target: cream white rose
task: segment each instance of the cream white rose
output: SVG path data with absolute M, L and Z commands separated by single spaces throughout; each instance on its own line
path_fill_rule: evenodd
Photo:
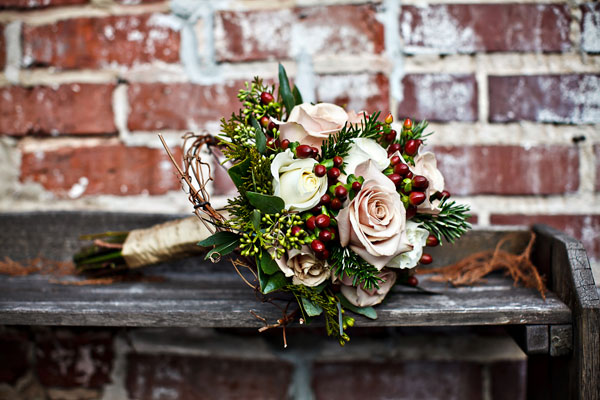
M 341 280 L 341 291 L 344 296 L 349 302 L 358 307 L 365 307 L 377 305 L 382 302 L 387 294 L 395 283 L 397 277 L 395 272 L 388 270 L 382 270 L 377 276 L 384 280 L 379 283 L 379 288 L 374 287 L 369 290 L 365 289 L 361 284 L 357 287 L 352 286 L 352 279 L 345 274 Z
M 357 166 L 362 163 L 368 160 L 372 160 L 376 168 L 380 171 L 382 171 L 388 167 L 390 163 L 387 155 L 387 151 L 373 139 L 363 138 L 355 138 L 347 156 L 343 159 L 346 164 L 344 168 L 347 175 L 354 174 Z
M 417 207 L 418 212 L 437 214 L 440 210 L 437 205 L 439 201 L 430 202 L 428 198 L 437 192 L 443 192 L 445 184 L 443 176 L 437 167 L 437 162 L 435 156 L 432 152 L 423 152 L 425 153 L 420 153 L 414 158 L 415 166 L 411 168 L 415 175 L 422 175 L 429 181 L 429 185 L 425 192 L 426 196 L 426 200 Z
M 348 115 L 344 109 L 336 105 L 327 103 L 321 103 L 314 105 L 308 103 L 304 103 L 294 107 L 290 113 L 287 122 L 275 121 L 279 124 L 280 140 L 288 139 L 291 142 L 297 141 L 311 146 L 320 147 L 323 141 L 332 134 L 341 130 L 349 119 Z
M 311 209 L 319 203 L 321 196 L 327 191 L 327 176 L 322 177 L 318 177 L 314 174 L 313 169 L 317 161 L 311 158 L 301 159 L 294 159 L 293 153 L 289 149 L 284 152 L 279 153 L 273 160 L 271 164 L 271 171 L 273 178 L 273 183 L 274 195 L 284 199 L 286 209 L 292 211 L 305 211 Z
M 348 246 L 362 258 L 380 270 L 392 259 L 399 254 L 411 250 L 412 246 L 407 242 L 405 233 L 406 217 L 406 212 L 394 185 L 389 178 L 379 171 L 372 161 L 368 160 L 357 167 L 355 174 L 364 178 L 363 186 L 348 206 L 340 211 L 337 218 L 339 230 L 340 244 L 344 247 Z
M 286 277 L 292 277 L 293 284 L 297 285 L 302 284 L 311 287 L 317 286 L 330 277 L 331 273 L 330 269 L 326 262 L 316 258 L 315 254 L 305 245 L 298 249 L 293 249 L 289 250 L 286 256 L 276 260 L 279 267 Z
M 415 267 L 418 263 L 423 253 L 423 249 L 426 245 L 427 237 L 429 236 L 429 232 L 425 229 L 421 228 L 416 222 L 408 221 L 406 225 L 406 234 L 408 242 L 413 246 L 412 250 L 401 254 L 392 259 L 386 266 L 390 268 L 409 269 Z

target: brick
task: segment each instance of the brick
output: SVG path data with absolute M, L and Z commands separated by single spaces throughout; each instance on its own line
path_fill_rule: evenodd
M 185 129 L 190 129 L 194 130 L 211 122 L 216 126 L 221 118 L 229 116 L 240 108 L 241 104 L 237 98 L 238 90 L 243 87 L 243 81 L 231 81 L 224 84 L 209 85 L 144 83 L 131 84 L 128 93 L 131 111 L 129 115 L 128 126 L 130 130 Z
M 89 0 L 3 0 L 0 4 L 0 9 L 30 9 L 51 7 L 58 6 L 76 5 L 85 4 L 89 3 Z
M 527 363 L 524 359 L 519 361 L 504 361 L 496 362 L 490 365 L 491 387 L 491 399 L 496 400 L 526 400 L 527 378 Z
M 533 215 L 511 214 L 494 214 L 490 216 L 490 224 L 499 225 L 519 225 L 528 226 L 537 223 L 543 223 L 565 232 L 570 235 L 582 241 L 590 257 L 600 261 L 600 215 Z
M 366 74 L 351 74 L 321 75 L 316 80 L 316 92 L 317 100 L 321 102 L 328 102 L 343 106 L 348 110 L 373 112 L 380 111 L 385 115 L 391 111 L 389 107 L 389 82 L 387 78 L 384 74 Z
M 475 363 L 457 362 L 413 361 L 399 362 L 380 362 L 362 361 L 360 362 L 317 362 L 313 368 L 313 387 L 316 400 L 379 399 L 442 399 L 446 400 L 459 399 L 482 399 L 482 376 L 481 367 Z
M 596 180 L 595 185 L 595 190 L 596 192 L 600 192 L 600 144 L 598 144 L 593 146 L 594 150 L 595 158 Z
M 150 194 L 154 195 L 163 194 L 170 190 L 179 190 L 180 186 L 173 167 L 164 150 L 142 147 L 130 147 L 117 144 L 113 145 L 101 145 L 93 147 L 69 147 L 43 152 L 23 153 L 21 167 L 21 180 L 37 182 L 60 197 L 78 197 L 82 195 L 109 194 L 118 195 Z M 180 149 L 174 149 L 176 160 L 182 159 Z
M 402 6 L 400 17 L 400 31 L 405 43 L 405 51 L 411 53 L 425 52 L 456 53 L 495 52 L 503 51 L 520 52 L 562 52 L 571 49 L 569 37 L 570 12 L 568 4 L 445 4 L 422 6 Z
M 596 2 L 580 5 L 582 14 L 581 21 L 581 44 L 582 50 L 592 53 L 600 53 L 600 3 Z
M 6 42 L 4 32 L 5 26 L 1 24 L 0 25 L 0 70 L 4 70 L 6 63 Z
M 43 385 L 57 387 L 69 388 L 73 387 L 98 388 L 110 382 L 110 376 L 114 353 L 111 332 L 76 330 L 57 330 L 47 332 L 39 335 L 36 340 L 36 370 L 38 378 Z
M 5 327 L 0 334 L 0 352 L 2 361 L 0 364 L 0 383 L 14 384 L 29 368 L 29 341 L 27 335 L 23 332 L 8 330 Z
M 561 146 L 541 146 L 528 148 L 517 146 L 435 146 L 432 150 L 436 155 L 439 167 L 444 175 L 447 189 L 454 195 L 498 194 L 503 195 L 539 195 L 556 194 L 576 191 L 579 186 L 579 156 L 577 147 Z
M 39 86 L 28 88 L 13 86 L 0 88 L 0 134 L 16 135 L 37 134 L 53 135 L 64 134 L 111 134 L 116 132 L 111 104 L 113 91 L 115 86 L 111 84 L 65 84 L 55 88 L 44 86 Z
M 179 59 L 179 48 L 180 42 L 179 33 L 172 29 L 166 21 L 167 16 L 162 14 L 145 14 L 139 15 L 114 16 L 98 18 L 73 18 L 59 21 L 52 24 L 37 26 L 24 25 L 23 30 L 23 45 L 24 63 L 28 66 L 51 66 L 65 69 L 84 68 L 99 68 L 115 64 L 129 66 L 140 63 L 149 63 L 155 61 L 162 61 L 168 63 L 176 63 Z
M 576 124 L 584 123 L 600 123 L 600 74 L 574 74 L 572 75 L 541 75 L 519 76 L 489 76 L 489 121 L 494 122 L 508 122 L 524 120 L 551 123 Z
M 292 369 L 289 363 L 273 360 L 258 360 L 228 359 L 212 357 L 200 357 L 168 355 L 131 354 L 128 357 L 128 366 L 126 382 L 129 397 L 137 399 L 164 398 L 184 400 L 199 399 L 209 400 L 246 399 L 286 399 L 291 377 Z
M 360 54 L 380 54 L 384 48 L 384 39 L 383 26 L 376 18 L 376 9 L 370 5 L 341 5 L 339 6 L 296 8 L 292 9 L 249 11 L 219 11 L 216 15 L 215 25 L 216 57 L 218 61 L 228 61 L 233 62 L 272 59 L 290 59 L 302 52 L 321 55 Z
M 474 75 L 425 74 L 407 74 L 402 80 L 403 97 L 398 106 L 398 116 L 407 117 L 418 120 L 426 119 L 430 121 L 477 121 L 477 103 L 478 99 L 477 90 L 477 84 Z

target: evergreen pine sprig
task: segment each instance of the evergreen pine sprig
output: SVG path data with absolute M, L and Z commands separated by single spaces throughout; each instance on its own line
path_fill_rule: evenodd
M 441 210 L 438 214 L 418 214 L 413 217 L 413 221 L 419 223 L 426 229 L 430 231 L 442 243 L 442 235 L 447 242 L 453 243 L 458 238 L 472 227 L 466 220 L 472 216 L 469 213 L 470 207 L 466 205 L 458 204 L 454 201 L 448 202 L 447 199 L 443 199 L 439 206 Z
M 379 270 L 363 259 L 353 251 L 347 247 L 339 247 L 337 246 L 332 249 L 329 261 L 334 269 L 334 273 L 341 278 L 343 274 L 345 274 L 353 279 L 353 286 L 362 285 L 365 289 L 369 290 L 374 287 L 379 289 L 379 283 L 384 280 L 378 276 Z
M 329 138 L 324 141 L 321 148 L 322 159 L 327 159 L 332 158 L 335 156 L 346 157 L 352 145 L 352 139 L 359 138 L 359 137 L 364 138 L 377 139 L 380 135 L 380 124 L 377 120 L 381 112 L 377 112 L 369 117 L 365 115 L 362 122 L 359 124 L 352 124 L 348 123 L 337 133 L 329 136 Z

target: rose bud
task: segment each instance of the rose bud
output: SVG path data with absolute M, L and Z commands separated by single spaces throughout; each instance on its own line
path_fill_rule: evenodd
M 343 164 L 343 160 L 342 157 L 338 156 L 334 156 L 336 157 L 333 157 L 333 163 L 335 167 L 339 167 Z
M 342 208 L 342 204 L 341 200 L 337 198 L 333 198 L 331 201 L 331 205 L 330 206 L 332 210 L 336 211 Z
M 311 249 L 317 254 L 325 250 L 325 246 L 323 242 L 317 239 L 316 239 L 311 242 Z
M 404 150 L 407 155 L 412 156 L 416 155 L 418 151 L 419 145 L 417 141 L 413 139 L 411 139 L 406 142 Z
M 316 217 L 315 216 L 311 216 L 305 223 L 307 228 L 310 230 L 314 230 L 316 226 L 316 220 L 315 222 Z
M 267 116 L 263 116 L 260 120 L 261 125 L 266 128 L 267 128 L 270 122 L 269 118 Z
M 421 204 L 425 201 L 426 197 L 425 193 L 419 192 L 411 192 L 409 196 L 409 203 L 414 206 Z
M 330 217 L 324 214 L 321 214 L 316 217 L 315 222 L 316 226 L 322 229 L 327 228 L 330 224 Z
M 267 92 L 262 92 L 260 96 L 261 100 L 262 103 L 266 105 L 274 101 L 274 98 L 272 94 Z
M 290 143 L 291 142 L 287 139 L 283 139 L 285 140 L 282 140 L 280 145 L 281 147 L 281 149 L 285 150 L 289 147 Z
M 298 236 L 303 232 L 303 230 L 300 226 L 296 225 L 294 225 L 291 229 L 291 233 L 292 235 L 297 237 Z
M 394 165 L 393 171 L 397 174 L 404 177 L 405 176 L 410 172 L 409 166 L 407 164 L 401 163 L 397 163 L 399 164 Z
M 412 185 L 415 190 L 420 191 L 425 191 L 429 185 L 429 181 L 425 177 L 420 175 L 417 175 L 412 178 Z
M 337 180 L 339 177 L 341 173 L 339 169 L 336 167 L 332 167 L 334 168 L 329 169 L 328 173 L 327 173 L 329 178 L 333 180 Z
M 439 241 L 435 235 L 430 234 L 427 238 L 426 242 L 426 246 L 430 247 L 434 247 L 438 245 L 439 245 Z
M 327 170 L 325 166 L 321 164 L 316 164 L 314 168 L 314 172 L 317 177 L 324 177 L 327 172 Z
M 357 193 L 362 188 L 362 184 L 358 181 L 356 181 L 352 183 L 352 190 L 356 191 Z
M 407 280 L 407 284 L 410 286 L 415 287 L 417 286 L 419 282 L 417 278 L 413 275 L 411 275 Z
M 411 130 L 413 125 L 413 123 L 411 119 L 409 118 L 407 118 L 404 120 L 403 127 L 405 130 Z
M 387 177 L 393 182 L 395 186 L 398 186 L 402 181 L 402 179 L 400 175 L 396 174 L 391 174 Z
M 433 261 L 433 259 L 431 255 L 424 253 L 421 258 L 420 261 L 421 264 L 431 264 Z
M 387 115 L 384 121 L 385 121 L 386 124 L 391 124 L 393 121 L 393 117 L 391 113 Z
M 346 188 L 342 185 L 340 185 L 335 188 L 334 193 L 336 197 L 342 200 L 346 198 L 348 194 L 348 192 Z
M 331 198 L 329 194 L 325 194 L 321 197 L 320 204 L 323 205 L 329 205 L 331 202 Z
M 312 153 L 312 150 L 310 146 L 306 145 L 299 145 L 296 149 L 296 155 L 297 157 L 302 159 L 306 158 L 311 157 Z
M 323 241 L 324 242 L 328 242 L 332 239 L 332 235 L 330 231 L 328 230 L 322 230 L 319 234 L 319 240 Z

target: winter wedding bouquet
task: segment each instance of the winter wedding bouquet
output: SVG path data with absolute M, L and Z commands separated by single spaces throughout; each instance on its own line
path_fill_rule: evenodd
M 432 257 L 423 251 L 426 246 L 436 246 L 444 240 L 452 242 L 468 229 L 468 207 L 449 201 L 450 194 L 444 190 L 444 178 L 437 167 L 434 153 L 424 151 L 427 122 L 413 123 L 408 117 L 396 126 L 391 115 L 349 111 L 337 105 L 304 103 L 297 87 L 291 88 L 285 70 L 280 66 L 278 87 L 265 85 L 258 77 L 238 93 L 243 107 L 228 120 L 222 119 L 222 130 L 219 136 L 187 136 L 192 143 L 184 156 L 184 169 L 178 168 L 182 179 L 189 187 L 189 195 L 197 214 L 213 234 L 198 243 L 207 250 L 206 258 L 215 261 L 228 257 L 240 275 L 248 284 L 264 295 L 288 291 L 298 307 L 294 313 L 302 324 L 318 316 L 324 317 L 327 333 L 343 344 L 350 339 L 344 330 L 355 322 L 345 310 L 376 319 L 375 306 L 383 301 L 395 284 L 419 287 L 412 270 L 418 265 L 432 263 Z M 222 211 L 211 208 L 205 185 L 212 177 L 205 172 L 209 164 L 201 159 L 203 146 L 221 151 L 231 178 L 239 192 Z M 283 318 L 278 324 L 284 325 L 294 318 Z

